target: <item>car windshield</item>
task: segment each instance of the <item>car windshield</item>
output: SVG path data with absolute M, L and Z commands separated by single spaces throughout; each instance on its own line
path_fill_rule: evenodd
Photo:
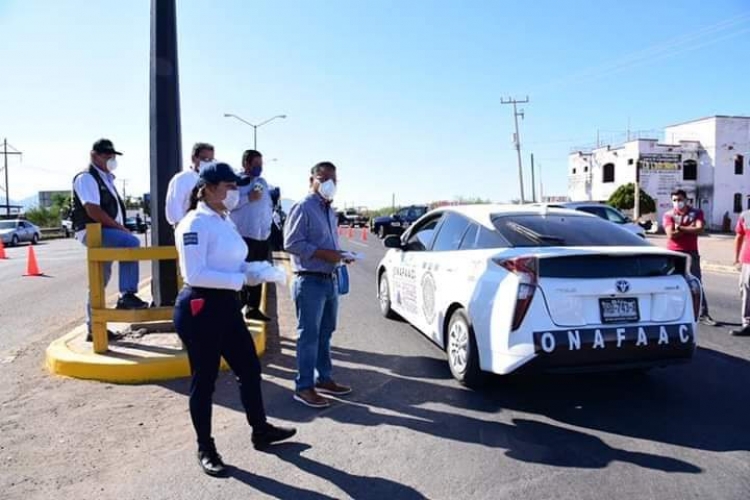
M 15 221 L 0 221 L 0 230 L 5 229 L 15 229 L 17 226 L 17 222 Z
M 638 236 L 625 230 L 602 219 L 583 215 L 537 214 L 505 215 L 498 214 L 492 217 L 493 224 L 503 237 L 514 247 L 580 246 L 649 246 L 650 244 Z

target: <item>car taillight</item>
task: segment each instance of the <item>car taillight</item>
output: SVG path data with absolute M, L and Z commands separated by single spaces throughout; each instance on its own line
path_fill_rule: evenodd
M 699 280 L 694 276 L 690 275 L 686 275 L 685 277 L 689 286 L 692 299 L 693 308 L 694 314 L 695 321 L 699 320 L 701 304 L 702 296 L 702 286 Z
M 496 263 L 517 276 L 519 280 L 515 309 L 512 322 L 512 330 L 517 330 L 522 323 L 527 313 L 535 293 L 538 281 L 538 259 L 535 257 L 518 257 L 509 259 L 495 259 Z

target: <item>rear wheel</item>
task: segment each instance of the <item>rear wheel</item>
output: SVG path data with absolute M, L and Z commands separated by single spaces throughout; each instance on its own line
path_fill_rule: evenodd
M 39 241 L 39 237 L 38 234 L 35 233 L 32 238 L 31 243 L 33 245 L 37 245 Z
M 454 378 L 468 387 L 477 387 L 482 385 L 485 380 L 485 373 L 480 369 L 478 351 L 473 330 L 464 309 L 458 309 L 452 315 L 449 323 L 446 346 L 449 367 Z
M 389 283 L 386 271 L 383 271 L 380 276 L 378 287 L 378 296 L 381 314 L 388 319 L 393 319 L 397 318 L 397 314 L 392 309 L 389 288 Z
M 19 239 L 17 235 L 13 235 L 12 239 L 11 240 L 11 246 L 18 246 L 19 242 Z

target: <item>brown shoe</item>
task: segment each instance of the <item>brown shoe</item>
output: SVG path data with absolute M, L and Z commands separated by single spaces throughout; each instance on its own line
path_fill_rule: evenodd
M 297 401 L 307 406 L 314 408 L 325 408 L 330 406 L 330 402 L 325 398 L 319 395 L 316 390 L 311 388 L 312 389 L 305 389 L 300 391 L 296 391 L 293 397 Z
M 344 385 L 338 384 L 332 380 L 324 382 L 318 381 L 316 384 L 316 390 L 321 393 L 326 394 L 337 396 L 341 396 L 349 394 L 352 392 L 352 388 Z

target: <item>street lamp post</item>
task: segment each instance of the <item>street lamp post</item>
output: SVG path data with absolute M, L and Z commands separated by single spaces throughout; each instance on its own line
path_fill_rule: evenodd
M 276 119 L 283 119 L 287 118 L 287 115 L 277 115 L 270 118 L 260 123 L 256 124 L 251 123 L 237 115 L 229 113 L 225 113 L 224 116 L 228 118 L 231 117 L 236 119 L 254 128 L 254 142 L 253 149 L 257 150 L 257 129 L 262 126 L 267 124 Z

